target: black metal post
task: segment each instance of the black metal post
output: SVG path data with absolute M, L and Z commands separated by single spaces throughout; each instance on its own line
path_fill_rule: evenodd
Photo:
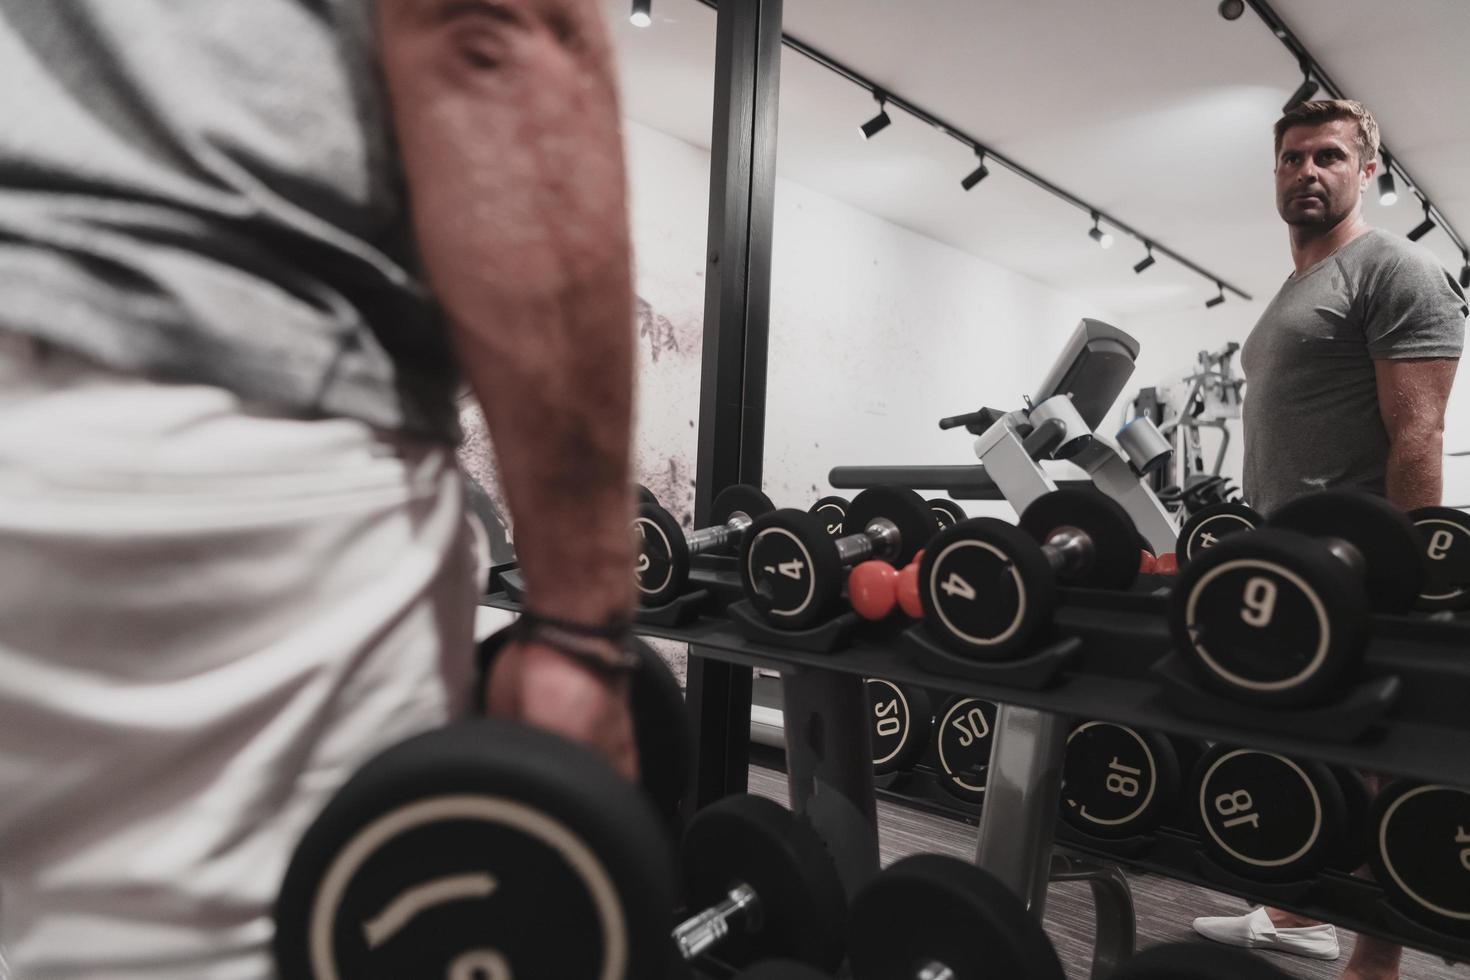
M 705 525 L 715 493 L 736 482 L 762 484 L 770 280 L 781 37 L 782 0 L 726 0 L 718 9 L 701 398 L 695 501 L 696 525 Z M 707 659 L 695 647 L 689 662 L 687 695 L 697 738 L 696 807 L 747 787 L 752 670 Z

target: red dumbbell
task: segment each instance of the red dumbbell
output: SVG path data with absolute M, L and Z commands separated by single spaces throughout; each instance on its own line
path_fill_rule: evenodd
M 1153 554 L 1145 548 L 1141 552 L 1139 574 L 1155 574 L 1157 560 Z
M 898 573 L 897 586 L 897 602 L 907 616 L 915 619 L 922 618 L 923 611 L 918 588 L 918 569 L 924 553 L 921 549 L 916 555 L 913 561 Z
M 897 583 L 900 572 L 888 563 L 880 560 L 863 561 L 853 567 L 848 578 L 848 589 L 850 602 L 853 609 L 862 618 L 875 621 L 885 618 L 892 612 L 897 603 Z
M 1165 553 L 1158 556 L 1155 563 L 1154 573 L 1158 575 L 1169 576 L 1177 575 L 1179 570 L 1177 557 L 1176 553 Z

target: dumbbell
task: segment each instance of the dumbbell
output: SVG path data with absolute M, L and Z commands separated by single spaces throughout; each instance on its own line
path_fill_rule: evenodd
M 1213 946 L 1205 947 L 1197 943 L 1179 943 L 1151 947 L 1127 959 L 1108 980 L 1291 980 L 1291 976 L 1248 950 Z
M 999 660 L 1028 648 L 1042 631 L 1050 627 L 1057 600 L 1056 584 L 1127 590 L 1139 575 L 1140 555 L 1136 530 L 1123 507 L 1099 492 L 1086 489 L 1061 489 L 1037 498 L 1022 514 L 1019 528 L 993 518 L 968 519 L 940 533 L 927 547 L 919 569 L 918 584 L 926 628 L 943 644 L 962 656 Z
M 896 569 L 886 561 L 872 560 L 861 562 L 854 566 L 848 576 L 848 597 L 853 610 L 864 619 L 879 621 L 888 617 L 897 608 L 901 608 L 906 616 L 919 619 L 923 614 L 917 588 L 918 565 L 924 553 L 921 549 L 902 569 Z
M 1362 842 L 1353 838 L 1354 825 L 1363 826 L 1362 811 L 1351 813 L 1348 797 L 1336 771 L 1319 762 L 1289 758 L 1272 752 L 1215 745 L 1202 756 L 1193 776 L 1190 797 L 1194 806 L 1196 826 L 1206 853 L 1220 866 L 1245 878 L 1270 882 L 1307 880 L 1327 868 L 1357 865 Z M 1361 788 L 1352 803 L 1357 808 L 1367 802 Z
M 1270 705 L 1300 705 L 1321 699 L 1357 669 L 1366 642 L 1369 611 L 1404 612 L 1411 608 L 1421 591 L 1423 560 L 1419 535 L 1407 517 L 1382 498 L 1354 491 L 1325 491 L 1293 500 L 1273 515 L 1264 529 L 1231 536 L 1197 555 L 1182 573 L 1170 597 L 1169 622 L 1175 645 L 1209 688 L 1238 700 Z
M 851 502 L 847 498 L 833 495 L 823 497 L 815 502 L 808 512 L 822 520 L 826 531 L 829 537 L 836 538 L 843 536 L 845 516 Z
M 647 487 L 641 484 L 637 484 L 636 488 L 638 499 L 638 504 L 653 504 L 657 505 L 660 503 L 656 495 Z
M 899 860 L 874 878 L 854 899 L 849 922 L 849 959 L 853 980 L 1062 980 L 1066 975 L 1040 921 L 1003 883 L 972 863 L 943 855 L 923 854 Z
M 1422 536 L 1425 570 L 1425 585 L 1416 602 L 1416 608 L 1426 611 L 1470 609 L 1470 514 L 1456 509 L 1443 507 L 1426 507 L 1411 511 L 1408 516 Z
M 1265 523 L 1263 516 L 1249 506 L 1233 502 L 1225 502 L 1206 507 L 1192 514 L 1182 526 L 1175 551 L 1178 568 L 1183 568 L 1194 558 L 1230 535 L 1259 528 Z
M 1109 839 L 1121 839 L 1153 833 L 1176 812 L 1182 784 L 1181 762 L 1175 742 L 1168 736 L 1115 723 L 1091 720 L 1075 726 L 1069 736 L 1064 760 L 1060 815 L 1067 824 L 1091 836 Z
M 675 900 L 674 860 L 669 836 L 646 796 L 585 747 L 518 723 L 497 719 L 461 723 L 413 737 L 375 756 L 334 795 L 304 835 L 289 864 L 274 910 L 273 952 L 280 980 L 333 980 L 378 977 L 506 978 L 556 980 L 573 977 L 655 977 L 664 975 L 669 959 L 668 914 Z
M 984 805 L 993 734 L 998 709 L 995 704 L 972 697 L 956 696 L 948 700 L 937 713 L 934 734 L 939 770 L 938 784 L 945 792 L 959 800 L 974 805 Z
M 933 722 L 933 710 L 929 697 L 923 689 L 883 679 L 870 678 L 865 681 L 871 708 L 871 738 L 874 774 L 879 776 L 911 769 L 926 751 Z
M 841 594 L 848 568 L 872 557 L 899 567 L 905 566 L 935 532 L 935 520 L 925 501 L 911 490 L 899 487 L 875 487 L 863 491 L 852 502 L 844 518 L 844 527 L 852 532 L 835 539 L 829 536 L 823 520 L 805 512 L 789 509 L 775 510 L 759 518 L 744 537 L 739 565 L 744 591 L 756 610 L 772 625 L 795 630 L 811 627 L 829 616 Z
M 1392 905 L 1423 925 L 1460 938 L 1470 938 L 1470 788 L 1400 781 L 1388 786 L 1375 802 L 1370 820 L 1369 862 L 1376 882 L 1383 888 Z
M 641 603 L 646 606 L 663 606 L 683 593 L 689 578 L 692 556 L 720 551 L 738 543 L 756 518 L 775 509 L 767 496 L 755 487 L 739 484 L 725 488 L 713 501 L 711 517 L 714 523 L 709 527 L 686 533 L 673 515 L 655 503 L 642 503 L 634 523 L 637 534 L 636 583 Z
M 928 500 L 928 504 L 935 517 L 939 529 L 941 530 L 968 519 L 968 515 L 962 506 L 955 501 L 944 498 L 935 498 Z
M 742 793 L 724 798 L 694 814 L 679 849 L 688 907 L 701 909 L 674 928 L 674 943 L 683 959 L 692 960 L 714 949 L 726 964 L 738 967 L 777 957 L 791 958 L 822 970 L 836 970 L 844 957 L 847 896 L 835 864 L 822 839 L 806 819 L 765 798 Z

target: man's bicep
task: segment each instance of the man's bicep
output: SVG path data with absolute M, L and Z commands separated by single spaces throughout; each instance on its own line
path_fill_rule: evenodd
M 1374 359 L 1380 413 L 1391 442 L 1436 434 L 1443 430 L 1445 410 L 1459 361 L 1451 358 Z

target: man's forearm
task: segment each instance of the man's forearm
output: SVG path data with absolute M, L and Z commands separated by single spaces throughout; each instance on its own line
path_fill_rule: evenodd
M 1439 505 L 1442 497 L 1443 464 L 1442 459 L 1442 437 L 1436 433 L 1411 440 L 1403 439 L 1391 444 L 1386 473 L 1386 496 L 1392 504 L 1406 511 L 1421 507 Z
M 595 622 L 626 610 L 633 594 L 628 472 L 633 360 L 631 278 L 621 145 L 607 42 L 594 5 L 584 0 L 450 3 L 443 0 L 380 0 L 384 60 L 412 202 L 416 233 L 431 283 L 448 313 L 464 369 L 485 411 L 514 525 L 516 545 L 533 604 L 547 613 Z

